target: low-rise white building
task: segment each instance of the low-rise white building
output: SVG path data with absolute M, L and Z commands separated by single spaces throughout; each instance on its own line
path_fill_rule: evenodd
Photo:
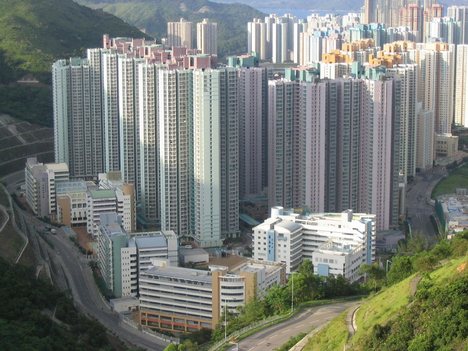
M 468 229 L 468 195 L 466 189 L 461 188 L 456 190 L 456 194 L 445 195 L 438 197 L 439 204 L 435 207 L 441 206 L 443 217 L 443 223 L 440 224 L 445 224 L 445 230 L 449 238 L 459 233 Z
M 156 259 L 162 259 L 166 260 L 171 264 L 177 265 L 178 255 L 178 240 L 174 232 L 170 231 L 159 232 L 127 233 L 123 227 L 121 217 L 114 213 L 104 213 L 100 215 L 100 220 L 98 240 L 98 264 L 104 279 L 108 287 L 113 293 L 115 297 L 137 296 L 138 292 L 138 278 L 140 274 L 151 266 L 151 262 Z
M 104 213 L 117 213 L 122 219 L 123 228 L 128 232 L 135 231 L 136 225 L 136 208 L 134 188 L 132 184 L 121 182 L 120 172 L 112 172 L 105 174 L 99 174 L 98 189 L 92 189 L 87 191 L 87 232 L 95 236 L 99 234 L 99 225 L 100 215 Z
M 304 259 L 310 259 L 316 266 L 316 272 L 320 274 L 326 271 L 330 274 L 337 271 L 334 260 L 343 261 L 336 257 L 350 255 L 343 262 L 352 266 L 340 269 L 338 274 L 345 274 L 346 278 L 353 281 L 360 278 L 354 274 L 354 266 L 375 261 L 375 246 L 376 230 L 375 215 L 363 214 L 356 214 L 349 210 L 342 213 L 331 213 L 303 215 L 276 206 L 271 212 L 271 217 L 259 225 L 253 228 L 253 254 L 255 260 L 281 262 L 286 264 L 286 270 L 288 274 L 295 271 Z M 318 261 L 314 262 L 314 258 L 322 258 L 320 272 L 318 268 Z M 330 256 L 331 263 L 324 260 L 327 252 Z M 356 260 L 355 256 L 360 256 L 359 262 L 351 263 Z M 324 264 L 329 266 L 328 270 L 325 270 Z
M 52 163 L 44 164 L 37 161 L 37 158 L 33 157 L 27 159 L 25 170 L 26 199 L 28 204 L 36 216 L 41 217 L 56 216 L 56 183 L 69 180 L 69 170 L 67 164 L 63 163 Z
M 60 182 L 56 184 L 57 210 L 57 222 L 70 226 L 86 225 L 87 221 L 87 193 L 89 184 L 82 180 L 77 180 L 73 181 Z

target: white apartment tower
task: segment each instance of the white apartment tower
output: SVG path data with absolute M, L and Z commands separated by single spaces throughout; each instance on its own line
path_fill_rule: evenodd
M 211 55 L 217 55 L 218 48 L 217 44 L 218 40 L 218 32 L 217 23 L 210 22 L 208 19 L 203 19 L 203 21 L 197 24 L 197 49 L 201 51 L 202 54 Z
M 118 54 L 109 50 L 103 50 L 102 55 L 102 92 L 103 114 L 104 138 L 103 142 L 104 146 L 104 171 L 106 172 L 115 171 L 120 169 L 120 153 L 119 148 L 120 144 L 119 137 L 119 120 L 118 77 Z
M 468 127 L 468 45 L 458 45 L 457 48 L 456 73 L 455 76 L 455 113 L 454 120 L 455 124 L 461 126 Z
M 239 235 L 239 220 L 238 216 L 239 212 L 239 112 L 238 69 L 228 67 L 224 69 L 219 69 L 220 77 L 220 107 L 220 162 L 221 192 L 221 234 L 223 238 L 228 237 L 235 237 Z
M 348 79 L 327 80 L 315 82 L 283 80 L 269 81 L 268 175 L 268 185 L 269 205 L 293 208 L 303 208 L 315 212 L 336 212 L 355 207 L 358 211 L 377 214 L 378 229 L 387 229 L 398 225 L 398 195 L 400 115 L 400 81 L 386 76 L 374 80 Z
M 365 87 L 367 91 L 364 98 L 364 111 L 361 122 L 361 130 L 364 136 L 361 147 L 362 151 L 360 193 L 359 210 L 377 215 L 377 229 L 385 230 L 398 224 L 398 178 L 400 161 L 399 157 L 400 107 L 400 81 L 382 76 L 379 80 L 365 80 Z
M 458 23 L 459 27 L 459 44 L 468 44 L 468 6 L 451 6 L 447 8 L 447 16 L 452 18 Z
M 420 71 L 419 76 L 419 101 L 423 102 L 423 109 L 427 111 L 433 111 L 435 120 L 435 132 L 440 134 L 450 133 L 453 120 L 454 112 L 455 62 L 455 46 L 442 43 L 430 43 L 426 44 L 417 44 L 416 62 L 419 66 Z
M 266 60 L 268 52 L 268 45 L 266 37 L 267 33 L 267 25 L 259 19 L 254 19 L 253 22 L 248 22 L 247 28 L 248 30 L 248 52 L 250 53 L 255 52 L 258 56 L 260 60 Z
M 425 111 L 419 110 L 417 116 L 417 146 L 416 163 L 416 167 L 423 171 L 432 168 L 435 154 L 434 149 L 435 142 L 434 133 L 434 115 L 432 111 Z
M 192 87 L 193 71 L 161 70 L 158 74 L 158 118 L 159 170 L 161 225 L 162 230 L 173 230 L 180 238 L 189 235 L 192 224 L 191 219 L 192 207 L 191 203 L 192 195 L 192 177 L 193 159 L 191 155 L 193 146 L 193 108 L 191 96 L 193 95 Z
M 118 92 L 119 141 L 120 165 L 119 170 L 121 171 L 123 180 L 130 183 L 137 185 L 137 172 L 139 160 L 139 148 L 136 147 L 136 143 L 139 138 L 138 120 L 136 117 L 136 104 L 135 93 L 137 90 L 136 84 L 139 82 L 135 79 L 135 65 L 137 61 L 134 59 L 120 55 L 117 62 Z
M 54 113 L 54 124 L 55 152 L 56 162 L 64 162 L 70 165 L 70 174 L 76 177 L 91 177 L 102 170 L 102 143 L 101 130 L 102 117 L 100 113 L 100 102 L 97 98 L 98 94 L 89 87 L 94 87 L 96 70 L 87 59 L 73 58 L 68 61 L 63 59 L 55 62 L 52 68 L 53 79 Z M 92 60 L 93 65 L 98 64 Z
M 193 235 L 202 247 L 217 246 L 221 245 L 221 164 L 220 111 L 220 70 L 195 70 L 193 74 L 193 193 L 193 202 L 194 220 Z
M 284 80 L 268 81 L 268 147 L 269 151 L 268 155 L 268 199 L 270 207 L 277 205 L 281 205 L 288 208 L 294 207 L 293 192 L 293 175 L 294 171 L 293 158 L 294 132 L 293 128 L 294 116 L 294 98 L 296 87 L 296 83 L 291 81 Z
M 263 117 L 266 112 L 266 107 L 264 103 L 264 85 L 266 72 L 263 68 L 255 67 L 251 67 L 247 68 L 243 67 L 238 70 L 239 122 L 239 191 L 241 199 L 244 195 L 259 194 L 263 191 L 263 151 L 265 146 L 262 139 L 264 124 L 264 119 Z
M 193 37 L 192 39 L 193 33 L 192 22 L 189 22 L 182 18 L 181 18 L 179 22 L 167 22 L 167 45 L 170 47 L 185 47 L 189 49 L 193 49 Z
M 400 79 L 400 90 L 401 94 L 400 103 L 401 107 L 400 134 L 400 149 L 399 153 L 400 157 L 400 169 L 406 177 L 414 176 L 416 172 L 416 125 L 417 93 L 418 69 L 417 65 L 411 64 L 406 65 L 399 65 L 389 69 L 386 71 L 391 75 L 393 74 Z
M 155 65 L 147 63 L 138 63 L 136 75 L 137 84 L 136 99 L 136 116 L 139 131 L 136 146 L 139 156 L 139 172 L 137 194 L 145 220 L 151 224 L 159 225 L 160 221 L 159 159 L 158 118 L 158 86 L 157 82 L 159 74 L 159 70 Z

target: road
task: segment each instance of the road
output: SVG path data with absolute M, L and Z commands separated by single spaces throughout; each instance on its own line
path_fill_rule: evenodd
M 110 310 L 109 306 L 102 297 L 94 281 L 88 260 L 80 253 L 62 229 L 57 228 L 57 235 L 47 234 L 39 234 L 45 230 L 45 223 L 20 208 L 15 204 L 17 220 L 21 228 L 27 235 L 32 246 L 40 268 L 45 269 L 54 284 L 62 290 L 69 290 L 72 294 L 75 304 L 79 310 L 97 320 L 112 333 L 131 345 L 148 350 L 162 351 L 168 343 L 146 334 L 145 334 L 122 322 L 118 314 Z M 7 188 L 10 193 L 14 192 L 16 188 L 24 179 L 24 172 L 17 172 L 3 179 L 7 184 Z
M 356 301 L 347 302 L 330 305 L 314 307 L 305 310 L 291 319 L 279 324 L 266 329 L 254 334 L 239 342 L 238 347 L 238 351 L 270 351 L 280 347 L 292 337 L 302 333 L 308 333 L 313 330 L 324 325 L 347 309 L 357 304 Z M 237 345 L 231 348 L 231 350 L 237 350 Z
M 441 179 L 447 175 L 447 172 L 445 168 L 437 167 L 434 169 L 416 176 L 414 181 L 408 185 L 406 200 L 407 215 L 411 225 L 413 233 L 421 233 L 431 242 L 437 242 L 437 234 L 429 217 L 434 214 L 434 208 L 429 204 L 432 190 Z

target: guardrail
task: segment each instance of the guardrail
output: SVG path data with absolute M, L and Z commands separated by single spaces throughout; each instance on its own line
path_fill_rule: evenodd
M 140 331 L 145 334 L 149 335 L 165 342 L 176 344 L 180 344 L 180 339 L 175 337 L 171 337 L 171 336 L 160 333 L 157 332 L 149 328 L 140 325 L 128 317 L 122 314 L 119 314 L 120 317 L 122 321 L 123 322 L 131 327 Z
M 267 327 L 276 323 L 284 319 L 285 320 L 293 316 L 291 312 L 285 315 L 274 316 L 254 323 L 241 329 L 230 334 L 226 340 L 219 341 L 210 347 L 208 351 L 215 351 L 220 349 L 232 339 L 236 339 L 248 332 L 254 330 L 258 328 Z
M 361 295 L 358 295 L 356 296 L 346 297 L 338 299 L 332 300 L 320 300 L 305 302 L 301 304 L 293 311 L 291 311 L 286 314 L 273 316 L 268 318 L 251 324 L 239 330 L 234 332 L 227 336 L 226 340 L 221 340 L 211 346 L 207 351 L 213 351 L 222 350 L 222 347 L 226 345 L 233 339 L 237 339 L 237 341 L 273 325 L 278 324 L 289 319 L 303 310 L 309 308 L 332 304 L 336 303 L 356 300 L 365 296 Z

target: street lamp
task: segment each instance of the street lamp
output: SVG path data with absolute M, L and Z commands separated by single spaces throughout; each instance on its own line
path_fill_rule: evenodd
M 392 261 L 387 259 L 386 262 L 386 273 L 388 273 L 389 267 L 389 263 L 392 264 Z
M 226 298 L 224 299 L 225 305 L 224 303 L 225 308 L 224 315 L 225 313 L 224 320 L 225 318 L 224 323 L 225 328 L 224 333 L 224 338 L 226 343 L 227 339 L 227 300 Z

